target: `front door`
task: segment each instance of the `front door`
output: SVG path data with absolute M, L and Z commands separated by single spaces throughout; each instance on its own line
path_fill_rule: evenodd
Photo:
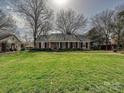
M 15 43 L 11 44 L 11 50 L 14 51 L 15 49 L 15 44 L 13 44 Z
M 2 52 L 6 52 L 6 43 L 2 43 L 1 46 L 1 48 Z
M 59 49 L 59 43 L 54 42 L 53 44 L 52 42 L 52 49 L 56 49 L 55 50 Z

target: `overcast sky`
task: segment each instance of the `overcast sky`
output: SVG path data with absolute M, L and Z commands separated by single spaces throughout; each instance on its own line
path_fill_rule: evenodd
M 98 13 L 103 11 L 104 10 L 109 9 L 113 9 L 118 6 L 124 4 L 124 0 L 68 0 L 68 3 L 65 5 L 61 5 L 61 6 L 54 3 L 52 2 L 55 0 L 48 0 L 49 4 L 50 7 L 56 11 L 60 10 L 58 9 L 67 8 L 65 9 L 71 8 L 75 10 L 80 13 L 84 14 L 85 16 L 86 17 L 90 19 L 92 17 Z M 14 17 L 17 22 L 17 24 L 19 27 L 20 28 L 24 28 L 24 23 L 22 18 L 20 17 L 15 13 L 11 13 Z M 10 0 L 0 0 L 0 7 L 2 7 L 4 9 L 8 8 L 7 9 L 11 8 L 9 1 L 12 1 Z
M 91 17 L 98 13 L 103 11 L 104 10 L 109 9 L 113 9 L 118 6 L 124 3 L 124 0 L 67 0 L 69 1 L 67 5 L 62 7 L 65 8 L 70 8 L 74 9 L 79 12 L 82 13 L 87 17 Z M 61 8 L 61 6 L 58 6 L 54 4 L 51 4 L 51 8 L 52 6 L 55 10 Z M 51 2 L 52 2 L 52 0 L 48 0 Z
M 55 10 L 58 10 L 60 8 L 70 8 L 74 9 L 79 12 L 83 13 L 85 16 L 90 17 L 91 17 L 100 12 L 107 9 L 112 9 L 124 3 L 124 0 L 67 0 L 69 1 L 66 5 L 65 7 L 63 4 L 63 7 L 56 5 L 52 3 L 54 0 L 49 0 L 49 3 L 51 7 Z M 7 7 L 9 3 L 9 1 L 13 1 L 11 0 L 0 0 L 0 7 Z

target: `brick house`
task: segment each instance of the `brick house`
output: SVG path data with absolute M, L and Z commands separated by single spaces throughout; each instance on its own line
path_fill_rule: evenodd
M 90 50 L 90 40 L 85 37 L 86 36 L 80 35 L 76 36 L 72 35 L 68 35 L 58 34 L 50 34 L 52 35 L 45 36 L 41 35 L 37 40 L 37 48 L 42 49 L 58 49 L 56 50 L 61 49 L 79 49 L 86 50 Z

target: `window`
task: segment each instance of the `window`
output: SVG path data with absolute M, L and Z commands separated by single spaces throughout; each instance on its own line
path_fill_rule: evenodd
M 39 43 L 39 48 L 41 48 L 41 43 Z
M 47 43 L 45 43 L 45 48 L 47 48 Z
M 60 49 L 62 49 L 62 41 L 60 44 Z
M 76 48 L 78 48 L 78 43 L 76 41 L 75 45 L 76 43 Z
M 68 48 L 68 42 L 66 42 L 66 48 Z
M 71 42 L 70 44 L 70 48 L 73 48 L 73 43 Z
M 80 43 L 80 48 L 83 48 L 83 42 Z
M 86 41 L 86 48 L 88 48 L 88 43 Z
M 11 39 L 14 40 L 14 37 Z

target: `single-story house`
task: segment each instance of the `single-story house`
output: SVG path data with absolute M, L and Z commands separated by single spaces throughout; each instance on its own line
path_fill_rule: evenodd
M 21 49 L 21 41 L 13 34 L 7 31 L 0 31 L 0 52 L 4 52 L 13 51 L 17 51 Z
M 56 49 L 54 50 L 63 49 L 79 49 L 86 50 L 90 50 L 90 40 L 85 37 L 86 36 L 80 35 L 76 35 L 78 36 L 73 35 L 69 35 L 57 34 L 52 34 L 45 36 L 41 35 L 37 40 L 37 48 L 42 49 L 54 49 L 52 50 Z

